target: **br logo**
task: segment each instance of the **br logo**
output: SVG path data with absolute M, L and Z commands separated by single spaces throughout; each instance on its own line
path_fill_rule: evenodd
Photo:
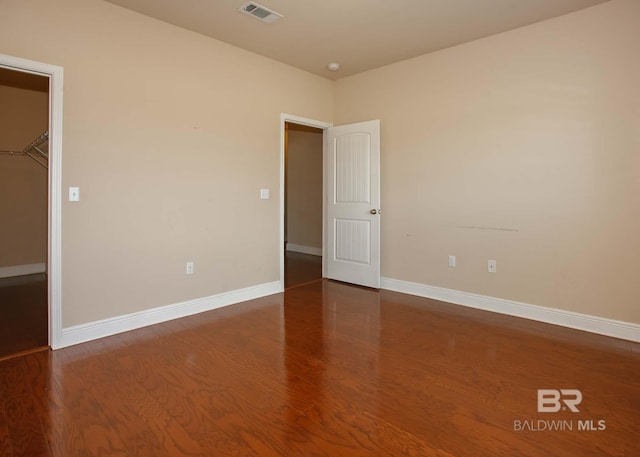
M 575 413 L 579 412 L 578 406 L 582 400 L 582 395 L 580 390 L 574 389 L 563 389 L 559 390 L 553 389 L 537 389 L 537 411 L 545 413 L 548 412 L 552 413 L 568 409 Z

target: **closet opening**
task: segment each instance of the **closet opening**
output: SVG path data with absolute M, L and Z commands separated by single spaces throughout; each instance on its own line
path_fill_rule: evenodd
M 49 347 L 49 323 L 47 266 L 49 247 L 48 219 L 49 167 L 49 77 L 21 71 L 0 67 L 0 98 L 3 108 L 0 112 L 0 221 L 0 325 L 0 359 L 22 353 Z
M 322 280 L 323 214 L 323 129 L 285 121 L 284 156 L 285 165 L 284 176 L 284 289 Z

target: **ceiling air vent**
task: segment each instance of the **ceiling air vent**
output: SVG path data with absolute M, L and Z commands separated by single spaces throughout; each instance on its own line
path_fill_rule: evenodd
M 238 10 L 245 14 L 250 15 L 264 22 L 272 23 L 284 16 L 271 10 L 265 7 L 253 2 L 247 2 Z

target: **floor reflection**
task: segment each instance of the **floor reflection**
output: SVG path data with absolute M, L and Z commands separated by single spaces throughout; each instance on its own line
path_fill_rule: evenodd
M 329 439 L 337 448 L 333 451 L 338 455 L 353 446 L 353 439 L 347 431 L 363 422 L 373 422 L 372 416 L 378 403 L 380 310 L 378 297 L 379 292 L 324 280 L 305 287 L 303 291 L 290 290 L 286 292 L 284 309 L 285 323 L 285 341 L 284 354 L 288 396 L 291 408 L 296 412 L 287 416 L 293 426 L 304 426 L 304 433 L 324 442 Z M 359 446 L 375 448 L 372 443 L 361 442 Z

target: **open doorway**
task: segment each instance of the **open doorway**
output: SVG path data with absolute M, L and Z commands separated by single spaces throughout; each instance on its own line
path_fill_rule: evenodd
M 284 172 L 285 176 L 284 203 L 284 289 L 312 282 L 322 279 L 323 212 L 323 129 L 316 127 L 289 122 L 285 122 L 284 157 Z
M 293 189 L 286 190 L 286 173 L 290 128 L 293 123 L 322 130 L 322 224 L 322 244 L 321 277 L 378 289 L 380 285 L 380 120 L 372 120 L 333 127 L 331 124 L 282 113 L 281 118 L 280 196 L 280 280 L 281 290 L 288 288 L 285 279 L 285 253 L 298 243 L 292 240 L 291 225 L 287 223 L 291 216 L 286 214 L 288 199 L 294 193 Z
M 47 266 L 49 247 L 48 221 L 49 167 L 49 77 L 0 67 L 0 98 L 3 108 L 0 112 L 0 218 L 3 222 L 0 226 L 0 358 L 49 346 L 49 323 Z

